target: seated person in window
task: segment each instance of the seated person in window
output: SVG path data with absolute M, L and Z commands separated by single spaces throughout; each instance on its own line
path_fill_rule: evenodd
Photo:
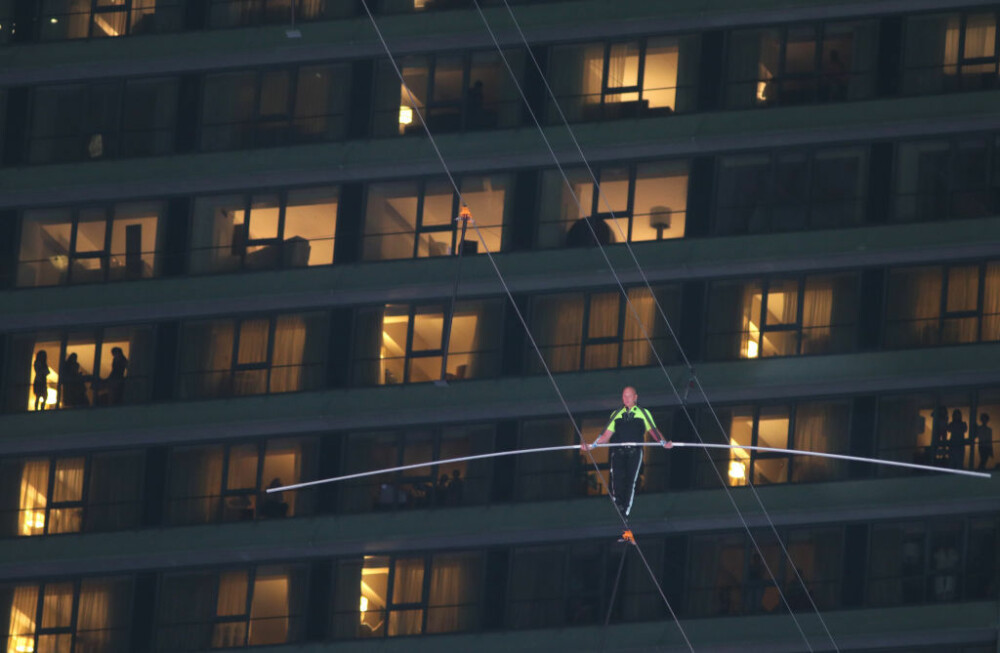
M 282 518 L 288 515 L 289 506 L 287 502 L 283 501 L 283 493 L 279 492 L 269 493 L 264 491 L 259 500 L 259 514 L 261 518 Z M 268 490 L 283 486 L 280 478 L 275 477 L 268 486 Z
M 78 407 L 89 406 L 89 401 L 85 384 L 89 377 L 84 375 L 78 362 L 78 357 L 77 353 L 71 353 L 66 359 L 61 367 L 59 380 L 62 387 L 62 407 Z
M 594 234 L 596 234 L 598 242 L 602 245 L 614 244 L 614 236 L 606 222 L 598 216 L 590 216 L 577 220 L 568 231 L 566 237 L 566 247 L 592 247 L 596 246 Z

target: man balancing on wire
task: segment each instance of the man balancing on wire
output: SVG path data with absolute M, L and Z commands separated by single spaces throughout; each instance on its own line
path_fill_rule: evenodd
M 623 407 L 614 412 L 605 431 L 591 444 L 581 443 L 581 451 L 586 452 L 614 438 L 616 444 L 642 444 L 647 434 L 665 448 L 669 449 L 674 445 L 660 433 L 649 411 L 636 405 L 638 397 L 635 388 L 628 386 L 623 389 L 622 396 Z M 633 501 L 637 481 L 643 458 L 643 450 L 641 446 L 624 446 L 612 448 L 610 455 L 610 492 L 623 518 L 627 521 Z M 619 541 L 634 542 L 631 530 L 626 528 Z

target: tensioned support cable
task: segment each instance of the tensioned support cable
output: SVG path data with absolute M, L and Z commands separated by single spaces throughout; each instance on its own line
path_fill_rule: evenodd
M 525 319 L 517 304 L 511 291 L 478 225 L 473 220 L 472 225 L 506 295 L 560 401 L 564 408 L 581 443 L 586 444 L 585 439 Z M 362 4 L 396 74 L 411 103 L 434 150 L 458 198 L 461 205 L 465 205 L 461 192 L 413 95 L 368 5 L 368 0 L 362 0 Z M 694 649 L 681 623 L 640 547 L 638 540 L 634 536 L 631 541 L 689 650 L 694 653 Z M 609 491 L 608 496 L 626 531 L 630 531 L 628 521 Z M 592 467 L 604 486 L 610 488 L 592 453 L 587 451 Z
M 558 102 L 508 3 L 503 1 L 538 72 L 541 77 L 584 164 L 590 173 L 595 185 L 598 199 L 603 199 L 611 213 L 612 219 L 624 241 L 647 288 L 679 350 L 690 368 L 681 346 L 643 270 L 618 222 L 611 206 Z M 699 441 L 704 442 L 696 424 L 687 407 L 686 396 L 682 398 L 653 343 L 645 324 L 634 305 L 617 271 L 611 261 L 590 219 L 583 219 L 617 285 L 631 313 L 674 394 L 680 401 L 683 412 Z M 529 113 L 565 184 L 581 216 L 590 215 L 583 209 L 578 196 L 522 88 L 513 69 L 478 1 L 474 0 L 474 4 Z M 775 581 L 775 586 L 782 603 L 788 608 L 789 615 L 810 653 L 814 650 L 812 645 L 795 612 L 791 607 L 766 557 L 720 471 L 712 464 L 712 469 L 744 527 L 750 540 L 761 559 L 764 568 L 770 578 Z M 791 564 L 806 595 L 835 650 L 839 653 L 839 649 L 823 617 L 810 594 L 762 501 L 753 488 L 754 495 L 785 557 Z
M 733 444 L 728 445 L 722 444 L 686 442 L 672 442 L 672 448 L 734 449 L 773 453 L 809 456 L 906 468 L 938 473 L 988 479 L 993 477 L 989 473 L 976 471 L 938 467 L 927 465 L 839 454 L 782 448 Z M 532 448 L 492 452 L 373 470 L 267 489 L 267 494 L 362 478 L 435 466 L 500 457 L 575 450 L 580 450 L 579 445 L 560 445 L 550 447 Z M 659 443 L 650 443 L 608 443 L 596 445 L 592 448 L 649 447 L 665 448 Z

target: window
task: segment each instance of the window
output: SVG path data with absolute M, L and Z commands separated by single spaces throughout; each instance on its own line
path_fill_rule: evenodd
M 220 28 L 270 24 L 291 24 L 294 4 L 294 19 L 296 23 L 345 17 L 353 15 L 353 9 L 349 3 L 332 0 L 211 0 L 211 6 L 209 10 L 211 28 Z
M 906 93 L 933 93 L 996 88 L 998 79 L 997 11 L 979 11 L 906 17 L 902 90 Z
M 939 395 L 926 394 L 884 398 L 880 400 L 878 415 L 878 449 L 880 458 L 927 465 L 982 470 L 996 467 L 998 458 L 997 444 L 993 434 L 994 425 L 1000 418 L 1000 393 L 994 389 L 972 393 L 952 392 Z M 880 476 L 901 476 L 915 473 L 904 469 L 880 466 L 878 472 Z
M 44 332 L 14 336 L 12 344 L 10 361 L 8 365 L 8 410 L 16 411 L 109 406 L 140 402 L 147 398 L 152 359 L 152 329 L 148 327 L 107 327 L 70 332 Z
M 849 351 L 855 344 L 855 321 L 857 317 L 857 276 L 853 274 L 831 276 L 810 276 L 803 278 L 775 278 L 751 281 L 713 283 L 710 288 L 707 324 L 707 357 L 712 360 L 832 353 Z
M 891 348 L 935 346 L 939 345 L 995 341 L 1000 339 L 1000 263 L 992 262 L 983 264 L 940 266 L 889 270 L 884 346 Z
M 281 487 L 314 479 L 316 467 L 316 443 L 311 440 L 286 439 L 263 442 L 176 448 L 170 452 L 167 494 L 167 522 L 173 525 L 283 518 L 312 513 L 314 494 L 297 492 L 266 493 L 267 488 Z
M 866 150 L 859 147 L 722 156 L 719 161 L 714 231 L 718 235 L 762 233 L 843 227 L 862 224 L 864 213 L 866 166 Z
M 460 209 L 459 196 L 445 178 L 417 182 L 391 182 L 370 184 L 368 188 L 363 251 L 364 260 L 379 260 L 452 255 L 458 251 L 458 240 L 461 236 L 461 223 L 456 220 Z M 494 175 L 481 177 L 465 177 L 458 180 L 462 196 L 480 233 L 469 223 L 462 248 L 464 254 L 476 254 L 481 249 L 480 232 L 490 252 L 502 251 L 510 183 L 507 176 Z
M 562 123 L 559 107 L 568 121 L 615 119 L 669 114 L 694 109 L 695 99 L 700 39 L 696 36 L 652 38 L 621 42 L 579 44 L 552 47 L 549 79 L 556 99 L 549 101 L 547 118 L 550 123 Z
M 269 645 L 298 642 L 303 638 L 303 624 L 308 580 L 305 568 L 289 565 L 256 567 L 221 571 L 189 572 L 165 575 L 161 582 L 157 620 L 156 651 L 195 650 Z
M 842 462 L 829 459 L 750 450 L 738 447 L 751 446 L 847 454 L 849 443 L 850 405 L 845 402 L 801 402 L 791 405 L 736 406 L 715 409 L 719 419 L 726 428 L 729 444 L 738 448 L 710 451 L 716 473 L 701 456 L 697 461 L 696 483 L 698 487 L 713 489 L 719 486 L 717 473 L 732 487 L 781 483 L 827 481 L 846 477 L 847 468 Z M 700 433 L 706 442 L 717 442 L 719 437 L 718 426 L 709 412 L 703 411 L 700 417 Z
M 612 619 L 617 622 L 659 619 L 663 613 L 662 600 L 649 576 L 650 572 L 637 555 L 627 557 L 618 585 L 616 605 L 609 606 L 621 553 L 603 544 L 592 542 L 584 542 L 570 545 L 516 548 L 511 555 L 511 568 L 508 589 L 506 623 L 512 629 L 593 625 L 600 623 L 611 608 Z M 663 539 L 647 536 L 643 541 L 643 553 L 653 574 L 662 579 L 664 564 Z
M 374 476 L 343 482 L 338 494 L 340 512 L 361 512 L 460 506 L 485 504 L 488 500 L 492 478 L 492 461 L 474 460 Z M 342 473 L 347 474 L 487 453 L 494 450 L 494 426 L 478 425 L 351 434 L 345 440 L 343 458 L 345 462 Z
M 628 303 L 618 291 L 545 295 L 533 297 L 531 315 L 531 331 L 551 372 L 656 365 L 658 361 L 645 337 L 652 341 L 660 360 L 667 362 L 677 359 L 675 347 L 655 302 L 659 303 L 669 319 L 677 321 L 680 311 L 680 292 L 676 286 L 655 287 L 655 297 L 644 287 L 628 289 Z M 529 342 L 525 354 L 529 370 L 540 372 L 544 369 Z
M 35 164 L 160 155 L 173 152 L 176 123 L 178 83 L 176 78 L 151 79 L 145 78 L 136 80 L 97 82 L 87 85 L 70 85 L 43 87 L 35 89 L 29 137 L 29 162 Z
M 322 187 L 281 192 L 203 197 L 196 199 L 192 232 L 191 270 L 196 273 L 225 272 L 246 269 L 269 269 L 329 265 L 333 263 L 339 195 L 338 187 Z
M 56 581 L 43 583 L 29 583 L 0 587 L 0 619 L 6 617 L 9 623 L 3 630 L 7 635 L 6 652 L 56 651 L 60 653 L 88 653 L 94 651 L 123 651 L 129 648 L 129 627 L 131 619 L 132 581 L 127 578 L 89 578 L 81 580 Z
M 575 498 L 606 495 L 604 484 L 609 478 L 609 448 L 598 448 L 591 452 L 600 472 L 595 470 L 589 457 L 576 450 L 546 452 L 528 456 L 518 456 L 514 462 L 515 468 L 514 498 L 519 501 L 552 501 Z M 567 417 L 525 421 L 520 425 L 519 448 L 577 445 L 581 440 Z M 667 489 L 668 462 L 666 453 L 658 448 L 646 448 L 643 454 L 643 462 L 636 485 L 636 494 L 661 492 Z M 577 419 L 577 424 L 586 441 L 593 442 L 608 427 L 610 413 L 584 416 Z M 671 411 L 652 409 L 652 414 L 660 429 L 668 433 L 672 418 Z
M 899 222 L 926 221 L 987 217 L 995 215 L 1000 206 L 1000 138 L 981 135 L 967 135 L 953 141 L 937 140 L 925 140 L 899 144 L 897 152 L 894 207 L 890 218 Z
M 469 631 L 479 628 L 482 594 L 482 554 L 469 552 L 456 552 L 423 556 L 365 556 L 363 561 L 343 561 L 337 566 L 335 609 L 333 620 L 334 636 L 339 639 L 385 637 Z
M 425 133 L 417 110 L 422 115 L 432 133 L 501 128 L 515 126 L 519 120 L 522 101 L 498 53 L 490 50 L 481 52 L 414 56 L 401 58 L 398 63 L 406 86 L 401 85 L 394 67 L 381 61 L 377 71 L 373 134 L 379 136 Z M 516 50 L 504 52 L 514 71 L 523 69 L 523 55 Z
M 793 105 L 863 99 L 873 96 L 877 44 L 875 20 L 848 23 L 831 23 L 816 25 L 799 25 L 734 31 L 729 38 L 726 95 L 726 105 L 730 108 L 758 106 Z
M 203 398 L 276 393 L 315 389 L 323 384 L 325 364 L 328 316 L 321 313 L 308 313 L 193 322 L 184 325 L 180 359 L 180 395 L 184 398 Z
M 158 276 L 160 260 L 158 249 L 161 242 L 164 207 L 163 202 L 145 202 L 79 209 L 66 208 L 25 211 L 22 218 L 17 281 L 18 286 L 25 287 L 140 279 Z
M 42 3 L 42 10 L 40 18 L 41 40 L 48 41 L 87 38 L 112 38 L 126 35 L 177 31 L 182 27 L 183 5 L 182 0 L 56 0 Z
M 693 617 L 726 616 L 786 612 L 781 597 L 782 593 L 792 611 L 812 611 L 809 595 L 819 609 L 831 609 L 839 606 L 843 530 L 837 528 L 792 529 L 781 534 L 789 555 L 785 556 L 771 531 L 754 531 L 754 537 L 762 550 L 763 558 L 744 531 L 692 537 L 689 542 L 687 613 Z M 796 575 L 793 564 L 806 585 L 808 597 Z
M 354 381 L 358 385 L 376 385 L 435 381 L 441 379 L 442 358 L 445 351 L 445 321 L 451 310 L 447 303 L 422 305 L 394 305 L 358 311 L 355 329 Z M 446 381 L 494 376 L 499 371 L 501 339 L 502 303 L 497 300 L 458 301 L 455 306 L 447 352 Z
M 343 90 L 349 87 L 349 69 L 346 64 L 336 65 L 328 64 L 260 70 L 246 70 L 206 75 L 204 83 L 201 129 L 201 149 L 207 151 L 264 147 L 335 140 L 343 137 L 346 129 L 347 99 L 350 95 Z
M 594 236 L 587 224 L 588 220 L 602 245 L 620 242 L 656 241 L 683 237 L 685 232 L 688 176 L 688 164 L 683 161 L 666 161 L 626 166 L 595 169 L 600 188 L 594 184 L 590 172 L 585 169 L 574 169 L 566 171 L 573 189 L 571 194 L 561 173 L 553 169 L 542 172 L 541 206 L 537 244 L 542 247 L 594 247 Z
M 998 565 L 997 522 L 991 519 L 972 519 L 967 521 L 947 520 L 924 523 L 904 523 L 873 526 L 871 534 L 867 594 L 868 603 L 877 606 L 934 603 L 980 600 L 994 595 Z
M 67 533 L 121 530 L 138 525 L 141 506 L 142 475 L 144 460 L 140 453 L 128 451 L 88 455 L 11 459 L 0 462 L 0 535 L 25 537 Z

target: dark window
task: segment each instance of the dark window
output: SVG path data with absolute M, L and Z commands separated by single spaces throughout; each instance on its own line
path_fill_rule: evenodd
M 621 42 L 579 44 L 553 47 L 549 69 L 552 88 L 558 108 L 549 99 L 548 120 L 552 123 L 561 123 L 560 108 L 568 121 L 583 121 L 661 115 L 694 109 L 700 38 L 696 36 L 650 38 Z
M 165 575 L 162 579 L 159 594 L 155 648 L 159 651 L 182 651 L 281 644 L 301 641 L 303 634 L 303 626 L 308 579 L 305 568 L 287 565 L 217 571 L 187 572 Z
M 719 407 L 715 411 L 726 430 L 725 438 L 737 448 L 710 451 L 715 470 L 699 455 L 697 465 L 696 486 L 706 488 L 718 488 L 720 476 L 731 487 L 780 483 L 826 481 L 845 478 L 847 470 L 843 462 L 830 459 L 740 448 L 745 446 L 800 450 L 839 454 L 848 454 L 850 407 L 847 402 L 799 402 L 788 405 Z M 702 411 L 700 418 L 700 432 L 705 442 L 719 442 L 719 427 L 710 413 Z
M 7 650 L 12 652 L 57 651 L 61 653 L 116 652 L 128 650 L 133 588 L 131 579 L 118 577 L 103 577 L 38 583 L 22 583 L 0 587 L 0 626 L 7 635 Z
M 689 545 L 687 614 L 694 617 L 721 616 L 787 612 L 781 598 L 782 593 L 792 611 L 812 611 L 810 596 L 820 610 L 839 606 L 843 532 L 840 528 L 814 528 L 789 530 L 781 535 L 788 552 L 786 557 L 771 531 L 754 531 L 754 537 L 761 548 L 762 557 L 748 536 L 743 532 L 691 537 Z M 806 585 L 808 595 L 796 576 L 795 568 Z
M 159 253 L 164 205 L 161 201 L 78 209 L 62 208 L 25 211 L 22 217 L 17 282 L 18 286 L 39 286 L 138 279 L 158 276 L 161 257 Z
M 48 41 L 87 38 L 111 38 L 128 35 L 176 31 L 181 28 L 184 9 L 183 0 L 45 0 L 42 4 L 40 19 L 41 41 Z
M 316 445 L 311 440 L 288 439 L 263 442 L 176 448 L 170 454 L 167 493 L 167 522 L 172 525 L 282 518 L 312 513 L 314 493 L 290 492 L 266 493 L 267 489 L 290 485 L 315 479 Z
M 884 346 L 890 348 L 937 346 L 943 344 L 1000 341 L 1000 263 L 991 262 L 983 264 L 940 266 L 889 270 Z
M 906 17 L 903 74 L 903 91 L 907 93 L 934 93 L 997 88 L 998 78 L 998 36 L 997 27 L 998 13 L 994 11 L 972 11 L 961 13 Z
M 845 352 L 851 350 L 855 343 L 855 325 L 857 317 L 857 276 L 852 274 L 831 276 L 811 276 L 795 278 L 777 278 L 748 281 L 716 281 L 710 286 L 707 322 L 707 358 L 712 359 L 748 359 L 764 357 Z
M 191 268 L 192 273 L 226 272 L 244 269 L 268 269 L 328 265 L 333 263 L 339 193 L 338 187 L 324 187 L 262 194 L 197 197 L 192 225 Z
M 121 530 L 138 526 L 141 502 L 143 458 L 138 452 L 116 452 L 112 453 L 73 456 L 41 457 L 7 460 L 0 463 L 0 533 L 7 536 L 24 537 L 69 533 Z
M 202 105 L 201 148 L 207 151 L 288 145 L 341 139 L 345 134 L 348 94 L 343 91 L 349 86 L 349 71 L 346 65 L 327 64 L 263 70 L 248 70 L 207 75 L 205 79 Z
M 868 570 L 867 603 L 873 606 L 938 603 L 979 600 L 996 595 L 998 566 L 997 525 L 996 520 L 975 519 L 966 521 L 943 521 L 927 523 L 906 523 L 887 525 L 877 525 L 872 528 Z
M 210 17 L 210 27 L 215 28 L 234 27 L 267 24 L 291 24 L 294 10 L 295 23 L 347 17 L 355 13 L 351 3 L 340 0 L 211 0 Z
M 521 113 L 521 99 L 499 54 L 492 50 L 474 53 L 404 57 L 398 62 L 405 84 L 400 84 L 398 74 L 388 62 L 380 62 L 377 74 L 373 134 L 379 136 L 425 133 L 417 113 L 419 109 L 432 133 L 509 127 L 517 124 Z M 517 50 L 504 52 L 515 72 L 523 68 L 523 55 Z
M 791 105 L 864 99 L 873 96 L 876 53 L 876 24 L 873 20 L 849 23 L 829 23 L 817 25 L 800 25 L 735 31 L 729 36 L 726 105 L 732 108 L 759 106 Z
M 45 332 L 14 336 L 7 371 L 7 410 L 15 411 L 106 406 L 141 402 L 147 398 L 152 359 L 152 329 L 148 327 L 107 327 L 69 332 Z
M 483 585 L 482 576 L 482 554 L 477 552 L 455 552 L 422 556 L 365 556 L 363 560 L 343 561 L 337 566 L 333 621 L 333 636 L 338 639 L 385 637 L 468 631 L 479 629 Z
M 719 235 L 762 233 L 843 227 L 860 224 L 863 220 L 867 153 L 860 147 L 814 150 L 722 156 L 719 163 L 714 232 Z
M 444 324 L 450 310 L 446 303 L 422 305 L 406 305 L 392 304 L 373 309 L 364 309 L 358 312 L 355 330 L 354 382 L 358 385 L 376 385 L 435 381 L 441 378 L 442 357 L 446 347 Z M 455 306 L 450 335 L 446 374 L 446 381 L 495 376 L 499 370 L 501 341 L 502 303 L 494 300 L 460 301 Z
M 182 333 L 180 393 L 183 398 L 203 398 L 288 392 L 315 389 L 323 383 L 327 335 L 327 318 L 325 314 L 309 313 L 267 317 L 263 316 L 193 322 L 185 325 Z
M 88 85 L 71 85 L 44 87 L 35 89 L 29 139 L 29 162 L 34 163 L 53 163 L 99 159 L 161 155 L 173 152 L 177 105 L 178 81 L 172 78 L 92 83 Z
M 379 260 L 452 255 L 458 251 L 458 240 L 461 236 L 461 223 L 455 219 L 460 214 L 459 198 L 450 182 L 442 178 L 418 182 L 390 182 L 369 184 L 364 233 L 363 256 L 365 260 Z M 465 255 L 481 251 L 497 252 L 502 250 L 511 186 L 510 178 L 501 174 L 481 177 L 463 177 L 458 180 L 462 198 L 469 208 L 478 231 L 468 224 L 462 251 Z M 484 249 L 480 240 L 480 233 L 486 245 Z
M 677 358 L 676 348 L 658 308 L 657 302 L 673 324 L 678 321 L 680 310 L 680 295 L 677 286 L 654 287 L 655 297 L 644 287 L 628 289 L 628 303 L 618 291 L 545 295 L 532 298 L 531 331 L 548 367 L 554 372 L 657 365 L 657 357 L 666 363 Z M 543 370 L 536 351 L 529 345 L 525 353 L 529 368 L 539 373 Z M 651 340 L 656 351 L 651 350 L 647 337 Z
M 537 238 L 539 247 L 595 247 L 594 233 L 602 245 L 620 242 L 656 241 L 684 237 L 687 214 L 688 166 L 687 161 L 663 161 L 628 166 L 606 166 L 595 170 L 599 187 L 587 169 L 570 169 L 566 171 L 569 187 L 560 171 L 547 170 L 542 173 L 541 205 Z
M 377 475 L 344 482 L 338 493 L 341 512 L 360 512 L 474 505 L 487 503 L 492 477 L 492 462 L 488 460 L 474 460 Z M 432 429 L 349 434 L 345 441 L 343 474 L 359 473 L 388 468 L 487 453 L 494 450 L 494 427 L 489 425 Z
M 989 469 L 997 466 L 996 439 L 993 434 L 994 426 L 1000 418 L 1000 394 L 995 390 L 983 390 L 971 396 L 967 393 L 926 394 L 884 398 L 879 402 L 878 423 L 878 441 L 879 457 L 884 459 L 954 468 Z M 916 473 L 902 468 L 879 466 L 878 471 L 881 476 L 896 476 Z
M 995 215 L 1000 205 L 1000 139 L 989 136 L 965 136 L 953 141 L 927 140 L 900 144 L 898 148 L 895 184 L 895 201 L 892 219 L 903 222 L 986 217 Z

